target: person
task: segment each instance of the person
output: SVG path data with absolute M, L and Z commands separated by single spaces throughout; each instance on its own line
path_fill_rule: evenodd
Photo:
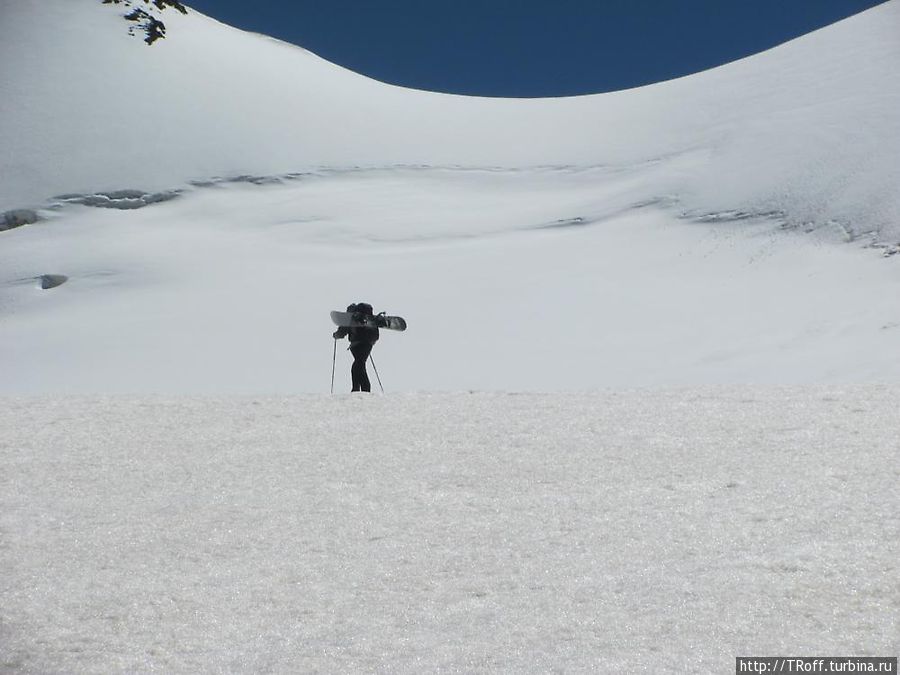
M 347 327 L 341 326 L 334 332 L 333 336 L 336 340 L 348 337 L 350 344 L 349 348 L 353 357 L 353 363 L 351 367 L 352 391 L 371 392 L 371 386 L 366 367 L 366 363 L 376 342 L 379 338 L 379 330 L 377 325 L 361 325 Z M 354 319 L 361 322 L 367 321 L 371 324 L 375 324 L 377 320 L 371 305 L 367 303 L 356 303 L 347 306 L 347 312 L 355 315 Z

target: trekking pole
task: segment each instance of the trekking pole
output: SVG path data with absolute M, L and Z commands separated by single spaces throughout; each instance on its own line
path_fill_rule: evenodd
M 369 359 L 372 364 L 382 394 L 385 394 L 384 389 L 373 358 L 370 352 Z
M 333 396 L 334 390 L 335 369 L 336 357 L 336 351 L 337 339 L 334 339 L 334 347 L 333 362 L 331 382 L 331 393 Z

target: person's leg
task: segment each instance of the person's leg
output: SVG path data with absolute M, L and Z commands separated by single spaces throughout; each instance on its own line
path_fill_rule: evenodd
M 351 352 L 354 358 L 353 364 L 351 368 L 352 384 L 352 391 L 358 391 L 371 392 L 371 387 L 366 368 L 366 364 L 372 349 L 372 345 L 367 343 L 358 343 L 351 346 Z

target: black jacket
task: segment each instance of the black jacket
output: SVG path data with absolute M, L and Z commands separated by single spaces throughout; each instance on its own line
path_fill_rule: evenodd
M 347 306 L 347 312 L 353 314 L 353 319 L 361 323 L 365 322 L 370 325 L 343 327 L 339 327 L 334 336 L 337 340 L 349 335 L 351 346 L 364 343 L 373 344 L 379 339 L 379 332 L 378 327 L 385 324 L 382 316 L 374 316 L 372 306 L 367 303 L 355 303 Z
M 362 326 L 346 327 L 341 326 L 334 334 L 335 339 L 341 339 L 346 336 L 349 336 L 350 345 L 361 343 L 367 343 L 374 344 L 379 338 L 379 329 L 375 327 Z

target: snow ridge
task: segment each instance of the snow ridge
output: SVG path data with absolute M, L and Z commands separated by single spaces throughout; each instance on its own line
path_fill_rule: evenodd
M 854 237 L 867 235 L 889 242 L 900 242 L 900 171 L 895 158 L 900 155 L 900 86 L 893 70 L 900 59 L 900 4 L 895 0 L 765 53 L 697 75 L 634 90 L 603 95 L 531 101 L 470 98 L 404 90 L 354 75 L 293 46 L 231 29 L 197 13 L 172 15 L 179 35 L 148 51 L 121 39 L 104 7 L 93 0 L 29 0 L 0 8 L 8 34 L 0 45 L 0 146 L 9 149 L 0 160 L 0 209 L 33 208 L 53 194 L 113 191 L 136 186 L 151 193 L 212 175 L 268 175 L 324 166 L 447 165 L 521 167 L 560 165 L 635 164 L 673 153 L 704 152 L 707 158 L 676 178 L 675 192 L 691 211 L 778 211 L 792 224 L 805 227 L 840 221 Z

